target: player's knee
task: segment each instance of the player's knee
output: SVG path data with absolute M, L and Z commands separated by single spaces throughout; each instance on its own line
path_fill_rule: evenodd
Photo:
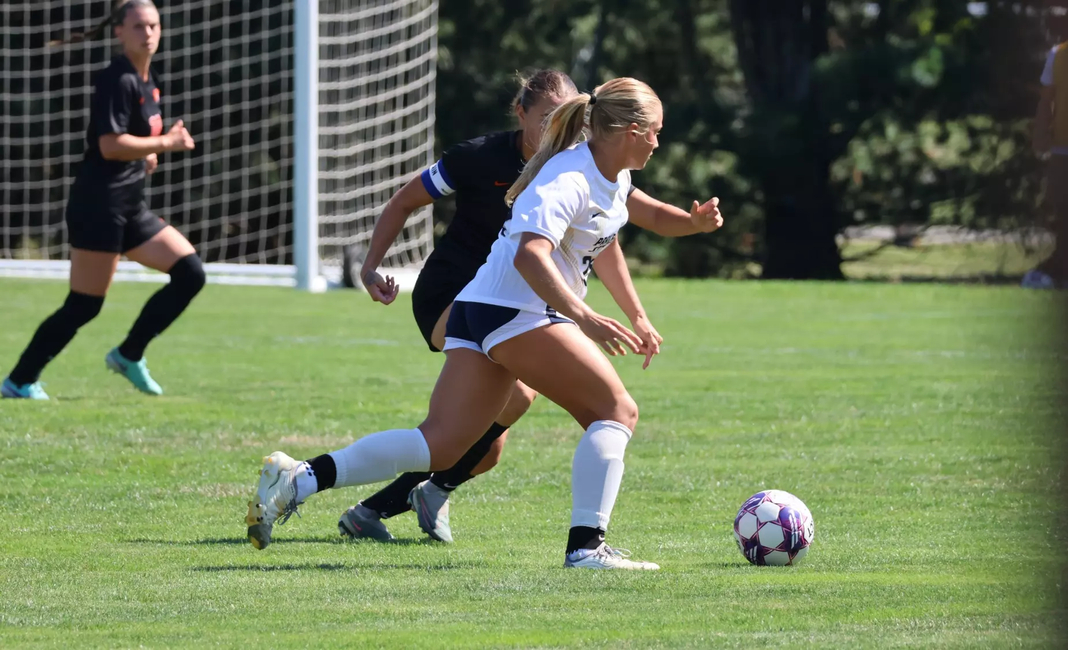
M 637 404 L 628 392 L 624 391 L 617 395 L 614 395 L 600 403 L 588 405 L 585 409 L 571 411 L 572 416 L 586 429 L 595 421 L 615 421 L 634 431 L 638 421 L 639 414 Z
M 206 274 L 201 260 L 197 254 L 193 253 L 177 261 L 168 273 L 171 278 L 171 284 L 184 295 L 192 298 L 202 289 L 206 282 Z
M 92 320 L 100 313 L 105 297 L 78 293 L 71 290 L 60 310 L 65 321 L 76 329 L 86 324 Z
M 609 416 L 602 418 L 614 421 L 624 425 L 633 432 L 636 428 L 639 417 L 639 409 L 637 404 L 628 392 L 625 392 L 615 399 Z
M 498 417 L 496 421 L 500 424 L 506 426 L 510 426 L 520 419 L 529 409 L 538 394 L 536 391 L 518 382 L 514 388 L 507 404 Z
M 471 471 L 471 475 L 476 476 L 487 472 L 494 468 L 500 461 L 508 432 L 506 432 L 495 440 L 485 455 L 476 467 Z
M 462 457 L 466 450 L 455 443 L 455 436 L 451 435 L 447 427 L 440 426 L 429 419 L 420 424 L 418 428 L 423 435 L 430 453 L 430 464 L 429 471 L 442 471 L 453 467 Z

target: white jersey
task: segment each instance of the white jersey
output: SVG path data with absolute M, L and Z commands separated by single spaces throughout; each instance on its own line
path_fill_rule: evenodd
M 506 222 L 487 259 L 474 278 L 456 297 L 457 301 L 478 302 L 545 314 L 548 306 L 534 291 L 515 268 L 514 262 L 522 233 L 534 233 L 548 238 L 555 245 L 551 257 L 571 290 L 581 299 L 586 297 L 588 276 L 597 255 L 615 241 L 619 229 L 628 221 L 626 203 L 631 184 L 630 171 L 622 170 L 615 183 L 608 181 L 597 168 L 587 143 L 583 141 L 551 158 L 515 200 L 510 219 Z

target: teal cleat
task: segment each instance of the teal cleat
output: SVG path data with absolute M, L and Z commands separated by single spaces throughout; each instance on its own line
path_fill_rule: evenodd
M 0 395 L 4 398 L 29 399 L 38 400 L 49 400 L 49 396 L 45 392 L 39 382 L 30 383 L 20 386 L 13 383 L 9 378 L 5 378 L 0 389 Z
M 127 378 L 140 392 L 152 395 L 162 395 L 164 390 L 151 378 L 144 358 L 137 362 L 129 361 L 120 354 L 117 347 L 108 353 L 105 359 L 108 369 Z

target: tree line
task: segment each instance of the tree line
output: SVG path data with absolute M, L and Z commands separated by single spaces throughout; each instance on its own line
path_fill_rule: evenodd
M 669 274 L 688 276 L 726 275 L 757 262 L 764 278 L 841 279 L 841 254 L 835 237 L 850 225 L 954 225 L 980 229 L 1012 229 L 1045 224 L 1041 198 L 1041 164 L 1030 151 L 1030 124 L 1037 100 L 1038 80 L 1059 12 L 1051 1 L 969 2 L 962 0 L 833 1 L 829 0 L 529 0 L 454 0 L 441 4 L 439 43 L 438 142 L 458 142 L 482 130 L 508 127 L 507 101 L 516 69 L 556 66 L 569 72 L 583 90 L 613 76 L 632 75 L 650 83 L 664 99 L 666 114 L 661 148 L 635 182 L 654 195 L 682 206 L 717 194 L 730 221 L 722 233 L 668 241 L 634 231 L 628 251 L 662 264 Z

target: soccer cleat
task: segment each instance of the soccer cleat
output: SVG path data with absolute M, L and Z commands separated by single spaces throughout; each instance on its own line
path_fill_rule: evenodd
M 449 492 L 441 489 L 428 480 L 422 482 L 411 491 L 408 498 L 408 502 L 416 513 L 420 528 L 432 538 L 440 542 L 449 543 L 453 542 L 449 520 Z
M 269 545 L 274 523 L 283 524 L 297 511 L 298 502 L 295 477 L 296 471 L 302 463 L 277 450 L 264 459 L 255 502 L 250 501 L 246 517 L 248 539 L 256 549 L 262 550 Z
M 150 375 L 144 358 L 136 362 L 129 361 L 119 353 L 118 348 L 114 348 L 107 355 L 105 359 L 108 369 L 127 378 L 139 391 L 151 395 L 162 395 L 164 390 L 154 381 Z
M 49 396 L 45 393 L 40 382 L 36 382 L 22 385 L 17 385 L 8 378 L 5 378 L 0 388 L 0 395 L 4 398 L 43 400 L 48 400 Z
M 340 534 L 355 539 L 361 539 L 365 538 L 383 542 L 394 541 L 393 536 L 379 518 L 361 503 L 348 509 L 339 520 L 338 527 Z
M 614 569 L 631 570 L 659 570 L 659 565 L 649 562 L 629 560 L 630 552 L 624 549 L 614 549 L 603 542 L 596 550 L 580 549 L 568 554 L 565 558 L 564 568 Z

